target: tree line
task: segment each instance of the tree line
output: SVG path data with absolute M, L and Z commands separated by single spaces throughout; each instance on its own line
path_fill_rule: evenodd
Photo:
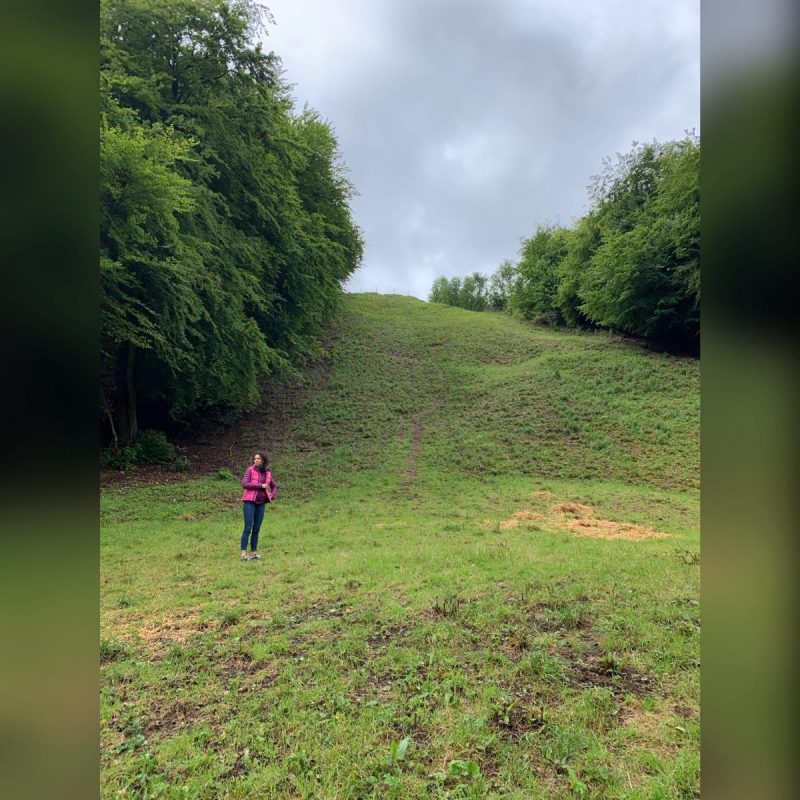
M 700 143 L 696 134 L 688 133 L 683 139 L 662 143 L 635 144 L 629 153 L 605 160 L 601 174 L 594 178 L 589 188 L 590 210 L 572 226 L 540 225 L 532 237 L 522 240 L 518 262 L 504 261 L 489 278 L 478 273 L 464 278 L 437 277 L 428 299 L 472 310 L 505 310 L 517 316 L 540 322 L 580 327 L 600 327 L 648 339 L 674 350 L 698 354 L 700 319 L 700 242 L 699 187 Z
M 101 414 L 106 442 L 121 447 L 135 441 L 140 428 L 188 425 L 246 409 L 258 398 L 264 377 L 282 369 L 291 369 L 321 351 L 320 333 L 336 308 L 344 282 L 360 263 L 364 246 L 348 205 L 354 190 L 347 179 L 332 126 L 311 109 L 295 110 L 278 56 L 264 52 L 255 39 L 271 19 L 268 10 L 250 0 L 101 0 L 100 99 Z

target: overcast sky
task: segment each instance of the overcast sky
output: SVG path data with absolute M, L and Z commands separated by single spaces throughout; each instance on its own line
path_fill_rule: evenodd
M 700 130 L 700 0 L 334 0 L 265 0 L 275 18 L 263 43 L 280 56 L 300 110 L 306 102 L 334 126 L 350 179 L 359 194 L 352 201 L 353 213 L 367 243 L 362 267 L 349 279 L 348 290 L 407 293 L 425 300 L 435 277 L 493 272 L 503 259 L 517 259 L 521 237 L 531 236 L 540 223 L 570 224 L 586 212 L 589 179 L 601 170 L 603 157 L 630 150 L 632 142 L 680 138 L 686 129 Z

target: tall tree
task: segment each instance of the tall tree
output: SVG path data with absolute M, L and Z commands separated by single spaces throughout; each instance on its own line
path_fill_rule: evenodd
M 520 252 L 521 258 L 517 266 L 517 277 L 510 295 L 508 306 L 510 310 L 527 318 L 557 313 L 556 294 L 559 276 L 559 266 L 566 255 L 568 246 L 568 230 L 563 228 L 552 226 L 540 226 L 533 237 L 523 241 Z
M 105 410 L 123 442 L 136 436 L 137 416 L 143 413 L 151 420 L 189 422 L 199 416 L 246 408 L 258 397 L 261 378 L 274 368 L 307 358 L 319 349 L 318 335 L 335 310 L 343 283 L 361 260 L 363 244 L 348 207 L 353 190 L 346 179 L 332 128 L 310 109 L 296 115 L 277 55 L 263 52 L 255 37 L 270 13 L 250 0 L 101 0 L 101 84 L 103 119 L 101 130 L 101 249 Z
M 598 182 L 596 213 L 599 221 L 601 241 L 589 261 L 578 292 L 583 301 L 579 309 L 594 323 L 637 335 L 652 338 L 675 347 L 696 350 L 699 346 L 699 169 L 700 147 L 696 137 L 688 135 L 682 140 L 662 145 L 655 143 L 635 148 Z
M 566 324 L 573 326 L 582 326 L 591 325 L 591 321 L 581 309 L 583 299 L 580 292 L 586 270 L 601 241 L 601 234 L 597 216 L 593 211 L 578 220 L 568 233 L 565 253 L 557 268 L 557 285 L 554 302 Z
M 517 266 L 510 260 L 506 259 L 500 265 L 496 271 L 491 275 L 489 280 L 488 301 L 489 308 L 496 311 L 501 311 L 507 308 L 509 298 L 515 282 L 517 278 Z

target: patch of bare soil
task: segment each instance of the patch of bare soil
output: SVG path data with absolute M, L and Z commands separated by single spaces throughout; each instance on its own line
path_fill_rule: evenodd
M 273 684 L 279 675 L 277 668 L 268 662 L 261 660 L 255 660 L 245 653 L 237 653 L 224 661 L 216 668 L 216 672 L 223 683 L 239 678 L 244 679 L 244 689 L 259 688 L 267 688 Z
M 523 627 L 513 628 L 508 625 L 505 629 L 501 629 L 493 634 L 491 638 L 491 647 L 494 652 L 502 652 L 510 661 L 518 662 L 520 658 L 529 648 L 530 642 L 528 630 Z
M 551 499 L 555 497 L 554 493 L 547 491 L 535 491 L 531 493 L 531 497 L 542 499 Z
M 688 720 L 698 720 L 700 715 L 697 710 L 684 706 L 676 705 L 673 710 L 676 715 Z
M 363 685 L 353 689 L 349 694 L 350 699 L 355 703 L 359 703 L 370 700 L 375 700 L 381 703 L 387 702 L 394 692 L 395 684 L 397 676 L 390 672 L 383 672 L 369 675 Z
M 610 689 L 615 695 L 628 694 L 639 696 L 647 694 L 654 688 L 651 677 L 627 664 L 612 655 L 602 651 L 599 645 L 596 641 L 586 653 L 576 653 L 571 646 L 567 645 L 561 649 L 561 655 L 570 663 L 571 671 L 569 684 L 572 688 L 583 689 L 594 687 L 604 687 Z
M 231 779 L 248 771 L 247 768 L 243 753 L 239 753 L 231 767 L 222 774 L 221 778 L 224 780 Z
M 588 506 L 576 503 L 568 502 L 553 505 L 551 509 L 554 513 L 559 514 L 573 516 L 581 518 L 588 517 L 593 517 L 595 514 L 595 510 Z
M 576 611 L 568 606 L 561 603 L 545 602 L 538 602 L 531 605 L 528 610 L 529 619 L 538 631 L 547 632 L 574 630 L 586 630 L 591 628 L 592 621 L 588 613 L 580 608 Z
M 323 598 L 316 600 L 310 604 L 303 607 L 292 609 L 289 616 L 290 623 L 290 627 L 295 627 L 299 624 L 312 620 L 324 619 L 328 619 L 332 617 L 344 617 L 353 613 L 353 608 L 342 600 L 331 600 Z
M 508 530 L 516 527 L 523 521 L 531 521 L 543 519 L 543 515 L 536 512 L 525 510 L 524 510 L 513 513 L 510 519 L 499 522 L 499 527 L 504 530 Z
M 415 415 L 411 423 L 411 428 L 412 448 L 407 463 L 405 475 L 410 479 L 416 478 L 417 472 L 417 460 L 421 452 L 423 435 L 422 419 L 432 413 L 442 405 L 439 401 L 435 401 L 423 411 Z
M 250 462 L 254 451 L 264 448 L 272 461 L 278 459 L 286 450 L 294 422 L 298 417 L 298 409 L 312 393 L 325 385 L 331 370 L 331 360 L 321 359 L 317 364 L 305 370 L 306 379 L 303 384 L 290 380 L 278 380 L 265 385 L 257 407 L 228 424 L 211 426 L 182 437 L 170 437 L 180 454 L 189 458 L 190 468 L 187 472 L 172 471 L 171 465 L 137 465 L 125 472 L 114 470 L 100 470 L 100 486 L 125 488 L 183 482 L 189 478 L 215 474 L 225 466 L 238 476 Z M 325 335 L 322 344 L 329 351 L 334 340 L 330 335 Z M 282 493 L 285 498 L 291 490 L 288 486 Z
M 394 693 L 413 695 L 417 693 L 428 676 L 429 671 L 426 664 L 417 664 L 413 676 L 409 676 L 406 669 L 399 666 L 384 668 L 376 672 L 369 671 L 363 683 L 350 692 L 350 698 L 357 703 L 370 699 L 385 703 Z
M 367 639 L 368 645 L 372 648 L 388 647 L 395 639 L 406 637 L 410 631 L 410 625 L 400 623 L 396 623 L 382 626 L 371 634 Z
M 146 736 L 170 737 L 183 728 L 190 727 L 204 718 L 204 707 L 196 703 L 179 699 L 172 703 L 164 705 L 156 705 L 151 708 L 151 716 L 144 730 Z

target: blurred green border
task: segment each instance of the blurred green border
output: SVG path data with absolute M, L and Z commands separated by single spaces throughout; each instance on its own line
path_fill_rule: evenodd
M 797 490 L 798 390 L 794 329 L 798 235 L 798 45 L 785 35 L 786 30 L 797 31 L 797 16 L 786 2 L 769 2 L 760 6 L 703 3 L 703 57 L 701 198 L 703 315 L 702 320 L 702 722 L 703 797 L 729 800 L 794 797 L 793 743 L 796 685 L 794 589 L 797 551 L 794 517 Z M 762 26 L 761 47 L 737 48 L 754 13 Z
M 98 324 L 97 215 L 98 146 L 98 3 L 74 1 L 57 3 L 6 3 L 0 11 L 0 100 L 1 248 L 7 279 L 0 297 L 0 328 L 3 354 L 3 409 L 7 430 L 0 462 L 5 542 L 1 575 L 5 659 L 0 660 L 0 796 L 7 798 L 91 798 L 99 795 L 98 769 L 98 608 L 99 537 L 97 471 Z

